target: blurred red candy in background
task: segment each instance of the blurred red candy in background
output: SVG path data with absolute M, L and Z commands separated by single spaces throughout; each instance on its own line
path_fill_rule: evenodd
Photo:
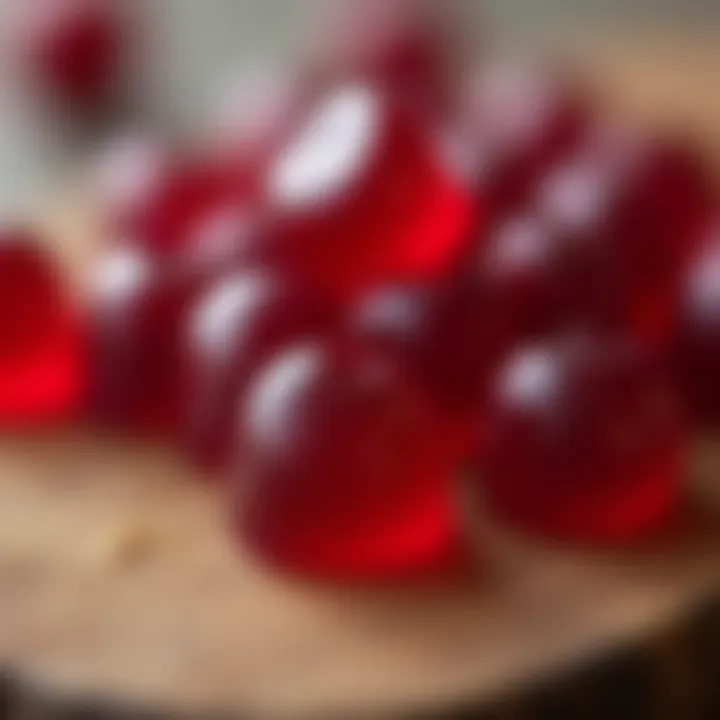
M 53 255 L 41 246 L 39 240 L 30 231 L 2 227 L 0 231 L 0 423 L 4 428 L 14 429 L 72 419 L 83 403 L 86 380 L 87 365 L 81 313 L 63 285 L 60 269 Z
M 37 0 L 20 5 L 20 11 L 24 15 L 22 25 L 22 48 L 29 61 L 32 79 L 63 106 L 73 111 L 95 111 L 115 102 L 121 90 L 122 74 L 130 50 L 123 4 L 106 0 Z

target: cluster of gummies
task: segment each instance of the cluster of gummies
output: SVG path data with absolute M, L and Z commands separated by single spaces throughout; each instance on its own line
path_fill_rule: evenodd
M 263 559 L 290 571 L 331 578 L 401 578 L 444 570 L 464 555 L 463 513 L 457 499 L 461 476 L 481 490 L 490 513 L 526 531 L 574 542 L 622 544 L 643 538 L 665 527 L 682 501 L 689 428 L 720 421 L 720 231 L 711 175 L 694 148 L 598 119 L 587 92 L 563 75 L 488 63 L 461 82 L 451 69 L 452 22 L 416 1 L 350 2 L 329 22 L 316 54 L 298 71 L 263 78 L 244 106 L 225 113 L 200 153 L 182 153 L 150 137 L 120 141 L 109 150 L 96 183 L 108 231 L 86 309 L 72 307 L 47 255 L 24 233 L 5 228 L 0 249 L 0 420 L 9 427 L 80 415 L 123 433 L 173 442 L 209 477 L 220 477 L 231 499 L 235 534 Z M 65 78 L 71 64 L 64 62 L 55 73 Z

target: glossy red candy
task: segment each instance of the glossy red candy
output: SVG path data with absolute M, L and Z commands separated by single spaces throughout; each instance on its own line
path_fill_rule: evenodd
M 590 330 L 594 332 L 628 330 L 646 335 L 639 317 L 645 308 L 644 284 L 636 276 L 628 262 L 628 245 L 634 242 L 633 238 L 618 239 L 619 226 L 615 206 L 616 194 L 611 175 L 604 168 L 585 159 L 574 158 L 558 166 L 548 173 L 535 195 L 534 206 L 527 212 L 502 221 L 490 235 L 486 247 L 481 247 L 470 267 L 471 281 L 494 288 L 514 326 L 517 337 L 527 340 L 547 337 L 567 330 Z
M 602 237 L 573 226 L 550 222 L 541 216 L 529 214 L 516 216 L 499 224 L 498 229 L 490 236 L 487 246 L 478 253 L 479 257 L 469 266 L 466 281 L 495 296 L 515 339 L 528 341 L 534 338 L 544 338 L 566 330 L 588 329 L 603 331 L 622 326 L 626 311 L 625 288 L 617 271 L 617 262 Z
M 647 235 L 654 234 L 675 253 L 673 257 L 685 262 L 690 257 L 717 201 L 717 187 L 710 166 L 703 157 L 700 149 L 691 143 L 678 138 L 653 136 L 639 137 L 629 129 L 601 126 L 590 134 L 585 150 L 592 162 L 606 169 L 620 189 L 622 210 L 626 215 L 626 223 L 634 223 L 634 230 L 642 231 L 645 242 L 652 245 Z
M 193 236 L 202 220 L 220 208 L 244 203 L 243 188 L 236 180 L 213 166 L 197 163 L 174 161 L 143 146 L 129 147 L 125 148 L 127 154 L 123 161 L 120 148 L 115 167 L 108 163 L 105 189 L 107 210 L 114 236 L 125 242 L 134 244 L 158 257 L 172 258 L 182 255 L 197 238 Z
M 419 112 L 431 116 L 443 111 L 449 100 L 453 54 L 458 52 L 458 37 L 463 25 L 449 3 L 429 0 L 345 0 L 345 2 L 327 1 L 324 21 L 320 27 L 321 36 L 314 47 L 320 74 L 334 81 L 367 81 L 383 85 Z
M 92 345 L 92 365 L 90 415 L 100 424 L 119 429 L 129 434 L 159 437 L 174 436 L 179 426 L 185 384 L 182 337 L 186 314 L 201 286 L 201 275 L 168 271 L 138 249 L 124 247 L 109 251 L 103 260 L 96 279 L 93 301 Z
M 236 268 L 242 268 L 252 264 L 267 261 L 269 257 L 266 246 L 266 233 L 263 219 L 257 208 L 249 201 L 242 198 L 235 198 L 228 201 L 210 205 L 198 213 L 194 221 L 188 224 L 182 249 L 176 260 L 176 264 L 180 270 L 191 273 L 198 273 L 210 280 L 226 274 Z
M 489 411 L 486 433 L 478 453 L 485 491 L 491 510 L 530 532 L 568 540 L 614 544 L 640 539 L 662 528 L 679 504 L 684 470 L 685 443 L 674 396 L 665 374 L 652 358 L 630 342 L 586 340 L 525 348 L 512 357 L 500 375 Z
M 270 165 L 266 186 L 267 201 L 276 219 L 275 237 L 278 255 L 296 273 L 339 297 L 350 297 L 371 285 L 390 278 L 423 279 L 439 275 L 455 261 L 466 240 L 466 233 L 475 211 L 468 195 L 445 162 L 442 153 L 425 126 L 403 110 L 390 96 L 367 85 L 339 87 L 320 102 L 296 137 Z
M 50 255 L 45 252 L 31 233 L 4 228 L 0 232 L 0 425 L 13 428 L 71 418 L 82 403 L 86 368 L 85 349 L 76 311 L 71 305 L 60 280 L 59 271 Z
M 39 0 L 30 4 L 27 9 L 27 37 L 23 39 L 31 56 L 35 74 L 60 102 L 74 109 L 87 110 L 105 106 L 119 90 L 120 77 L 127 40 L 124 24 L 116 4 L 105 0 Z
M 623 298 L 628 312 L 628 323 L 639 336 L 655 344 L 665 345 L 676 321 L 677 301 L 681 271 L 708 215 L 712 193 L 712 184 L 702 163 L 690 153 L 669 145 L 634 142 L 630 136 L 618 138 L 611 135 L 586 149 L 570 163 L 553 173 L 541 190 L 539 204 L 541 214 L 555 226 L 563 230 L 570 229 L 575 237 L 595 246 L 611 257 L 615 278 L 611 288 Z
M 245 215 L 252 205 L 249 186 L 242 171 L 201 159 L 183 157 L 149 135 L 138 135 L 118 139 L 106 147 L 98 160 L 95 176 L 95 191 L 102 215 L 115 244 L 134 245 L 158 258 L 175 259 L 187 252 L 193 252 L 206 224 L 219 215 Z
M 681 319 L 674 343 L 674 356 L 679 384 L 691 418 L 701 426 L 717 427 L 720 423 L 720 316 L 720 225 L 717 225 L 691 263 L 687 272 L 681 302 Z
M 466 128 L 463 133 L 467 145 L 466 162 L 493 222 L 526 208 L 538 184 L 549 170 L 575 147 L 586 131 L 588 114 L 584 96 L 570 83 L 526 67 L 511 64 L 490 66 L 472 80 L 467 91 L 463 113 Z
M 254 371 L 265 363 L 279 347 L 292 341 L 319 337 L 333 329 L 335 313 L 333 306 L 315 293 L 269 270 L 251 269 L 224 275 L 206 290 L 195 306 L 189 320 L 188 344 L 187 353 L 191 367 L 185 423 L 185 444 L 197 463 L 208 470 L 224 469 L 236 448 L 235 440 L 237 407 L 242 401 Z
M 417 392 L 387 363 L 357 350 L 337 350 L 317 342 L 288 348 L 277 356 L 254 378 L 242 415 L 246 471 L 238 476 L 236 516 L 238 529 L 247 544 L 268 562 L 294 572 L 332 580 L 394 580 L 440 570 L 458 548 L 458 522 L 453 503 L 453 462 L 433 416 Z
M 361 339 L 394 358 L 430 397 L 438 409 L 460 429 L 468 421 L 478 418 L 485 403 L 489 384 L 512 339 L 508 316 L 498 294 L 493 295 L 489 287 L 464 282 L 438 287 L 412 286 L 398 286 L 382 288 L 362 298 L 352 320 L 353 329 Z

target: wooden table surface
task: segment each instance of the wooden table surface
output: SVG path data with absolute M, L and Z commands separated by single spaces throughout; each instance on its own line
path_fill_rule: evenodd
M 720 524 L 689 507 L 667 537 L 633 551 L 605 553 L 558 547 L 531 541 L 486 521 L 478 524 L 478 580 L 462 587 L 432 587 L 401 590 L 335 588 L 304 584 L 268 573 L 229 545 L 222 492 L 201 482 L 169 452 L 68 431 L 39 438 L 8 438 L 0 441 L 0 661 L 33 691 L 45 697 L 76 698 L 207 716 L 215 709 L 261 717 L 340 717 L 344 712 L 393 714 L 475 698 L 490 698 L 528 680 L 557 673 L 602 651 L 653 633 L 689 613 L 720 588 Z M 617 107 L 645 122 L 675 122 L 700 134 L 711 148 L 720 148 L 720 49 L 692 41 L 670 45 L 612 40 L 579 54 L 592 76 L 613 90 Z M 67 252 L 69 267 L 81 274 L 97 234 L 87 216 L 62 200 L 65 211 L 46 223 Z M 711 482 L 717 473 L 710 462 L 699 469 Z

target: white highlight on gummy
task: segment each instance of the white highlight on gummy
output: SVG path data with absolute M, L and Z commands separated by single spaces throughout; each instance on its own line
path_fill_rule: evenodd
M 594 168 L 589 165 L 578 165 L 563 168 L 550 176 L 541 192 L 541 205 L 548 215 L 563 227 L 573 230 L 583 230 L 591 227 L 600 218 L 607 201 L 607 185 L 599 168 Z
M 253 307 L 266 295 L 271 282 L 260 273 L 234 275 L 222 280 L 207 293 L 191 317 L 190 328 L 190 337 L 192 344 L 208 357 L 215 358 L 222 358 L 228 353 L 232 340 L 236 339 L 243 330 L 243 321 L 253 317 Z
M 271 198 L 282 205 L 295 206 L 316 202 L 347 188 L 360 170 L 369 153 L 371 144 L 376 133 L 380 111 L 378 98 L 371 88 L 360 86 L 351 86 L 338 91 L 323 103 L 307 123 L 297 139 L 283 152 L 276 163 L 269 180 L 269 191 Z
M 389 291 L 376 296 L 366 302 L 361 312 L 361 323 L 382 330 L 398 331 L 404 329 L 409 330 L 416 327 L 421 318 L 422 308 L 420 300 L 413 295 L 399 291 Z
M 519 351 L 512 357 L 503 371 L 500 381 L 500 392 L 505 401 L 513 406 L 530 410 L 541 410 L 547 408 L 552 402 L 558 391 L 559 371 L 557 357 L 549 348 L 540 346 Z
M 519 218 L 507 224 L 502 231 L 491 248 L 488 259 L 492 270 L 501 274 L 516 272 L 532 268 L 540 264 L 546 256 L 548 243 L 548 237 L 544 231 L 542 224 L 531 218 Z
M 100 300 L 109 304 L 117 304 L 133 299 L 149 282 L 152 274 L 152 270 L 150 262 L 144 253 L 134 248 L 122 248 L 114 251 L 102 260 L 95 279 L 95 291 Z
M 546 121 L 555 99 L 555 93 L 548 79 L 528 65 L 512 62 L 489 67 L 480 78 L 479 89 L 479 110 L 481 118 L 490 119 L 490 128 L 502 141 L 513 145 L 533 139 Z
M 248 395 L 247 405 L 243 409 L 249 435 L 265 445 L 267 449 L 279 451 L 284 445 L 288 432 L 292 432 L 296 423 L 294 417 L 294 409 L 309 380 L 320 374 L 324 362 L 324 358 L 321 347 L 315 343 L 298 346 L 271 361 L 256 378 Z
M 713 246 L 708 252 L 702 253 L 690 270 L 687 288 L 687 299 L 694 318 L 703 321 L 715 321 L 720 315 L 720 244 Z
M 226 258 L 230 258 L 239 254 L 248 243 L 255 225 L 249 214 L 241 209 L 230 207 L 221 209 L 202 219 L 196 228 L 188 254 L 188 262 L 193 264 L 210 265 L 221 262 Z
M 131 210 L 141 205 L 152 192 L 160 181 L 166 162 L 166 156 L 149 137 L 128 137 L 118 139 L 109 145 L 100 156 L 96 173 L 96 181 L 98 185 L 101 201 L 113 208 L 124 210 Z

